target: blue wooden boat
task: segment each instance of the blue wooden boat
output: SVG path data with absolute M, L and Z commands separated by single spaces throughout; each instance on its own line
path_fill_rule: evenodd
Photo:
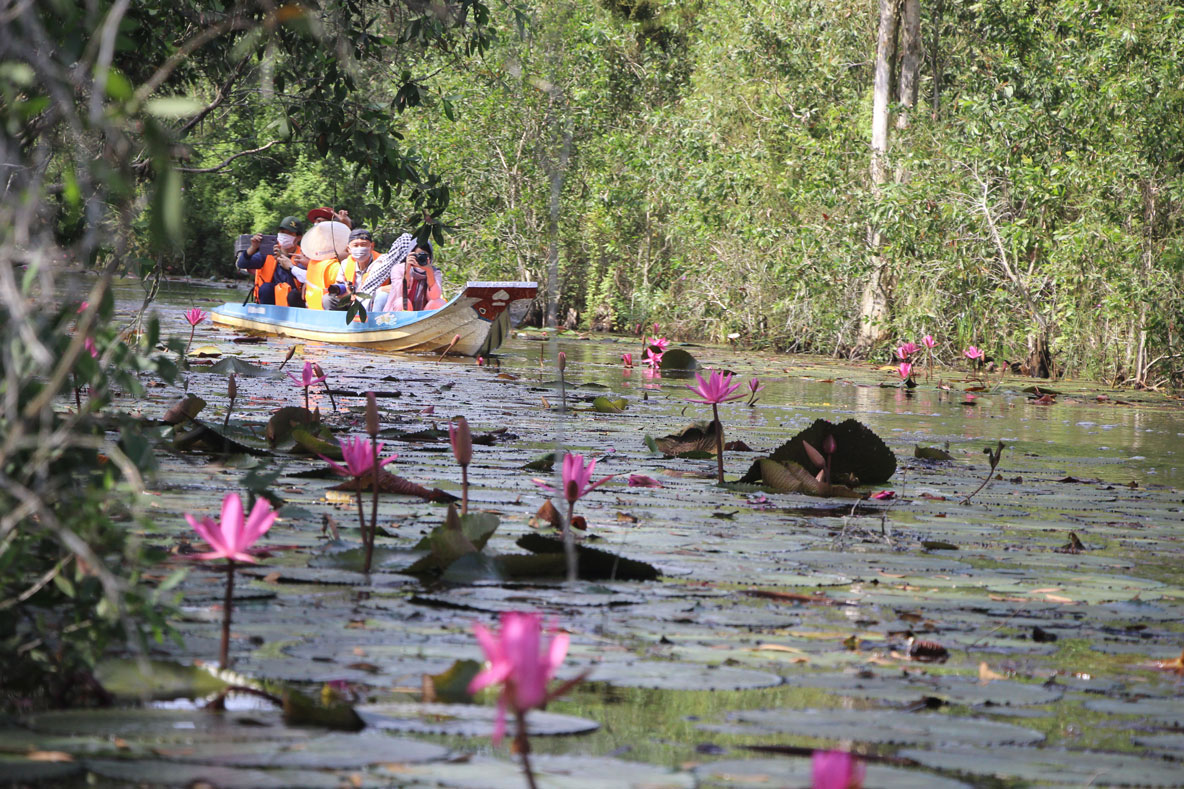
M 418 311 L 370 312 L 365 320 L 346 323 L 344 311 L 327 311 L 269 305 L 228 303 L 213 309 L 211 315 L 214 324 L 242 330 L 250 330 L 314 341 L 340 344 L 385 351 L 442 353 L 451 346 L 450 353 L 472 356 L 489 354 L 500 345 L 511 325 L 511 313 L 519 316 L 537 293 L 537 282 L 468 282 L 458 295 L 438 310 Z

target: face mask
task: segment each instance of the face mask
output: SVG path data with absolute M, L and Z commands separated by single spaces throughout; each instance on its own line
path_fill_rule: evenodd
M 290 249 L 295 245 L 295 236 L 285 233 L 279 233 L 277 236 L 277 243 L 285 250 Z
M 349 250 L 350 256 L 359 261 L 364 259 L 369 255 L 369 250 L 364 247 L 351 247 Z

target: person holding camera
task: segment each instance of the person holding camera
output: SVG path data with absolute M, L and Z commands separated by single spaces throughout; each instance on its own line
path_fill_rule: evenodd
M 389 295 L 384 309 L 389 311 L 434 310 L 445 306 L 442 289 L 442 272 L 433 264 L 433 250 L 430 240 L 416 242 L 403 261 L 395 265 L 391 271 L 391 282 Z
M 236 263 L 238 268 L 255 271 L 254 299 L 256 303 L 295 307 L 305 307 L 303 295 L 304 269 L 309 262 L 300 250 L 301 225 L 295 217 L 289 216 L 280 221 L 273 248 L 268 253 L 262 248 L 264 239 L 262 234 L 253 234 L 247 248 L 239 253 Z

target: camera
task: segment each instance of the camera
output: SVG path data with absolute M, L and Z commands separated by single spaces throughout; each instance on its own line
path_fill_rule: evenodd
M 340 283 L 336 283 L 329 286 L 328 293 L 334 296 L 340 296 L 345 295 L 348 291 L 348 285 Z
M 426 266 L 430 261 L 430 257 L 429 253 L 425 252 L 419 252 L 414 255 L 416 261 L 418 265 L 422 266 Z

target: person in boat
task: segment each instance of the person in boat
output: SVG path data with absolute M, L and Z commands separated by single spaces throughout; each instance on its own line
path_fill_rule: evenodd
M 323 308 L 329 310 L 346 310 L 354 299 L 372 264 L 379 257 L 374 251 L 371 230 L 364 228 L 355 228 L 350 232 L 348 246 L 348 259 L 341 263 L 334 286 L 330 286 L 323 300 Z
M 328 206 L 322 206 L 308 211 L 306 218 L 310 225 L 315 225 L 325 221 L 338 221 L 352 229 L 352 221 L 346 209 L 336 210 Z
M 416 241 L 402 261 L 395 264 L 390 273 L 391 284 L 389 293 L 384 309 L 388 311 L 419 310 L 434 310 L 445 306 L 442 289 L 443 280 L 441 271 L 434 263 L 433 249 L 430 240 Z
M 236 264 L 239 269 L 255 271 L 254 299 L 256 303 L 293 307 L 305 307 L 303 292 L 304 268 L 309 262 L 300 250 L 301 226 L 296 217 L 288 216 L 283 218 L 278 227 L 275 246 L 270 253 L 265 255 L 261 248 L 264 235 L 255 233 L 246 249 L 240 252 Z

